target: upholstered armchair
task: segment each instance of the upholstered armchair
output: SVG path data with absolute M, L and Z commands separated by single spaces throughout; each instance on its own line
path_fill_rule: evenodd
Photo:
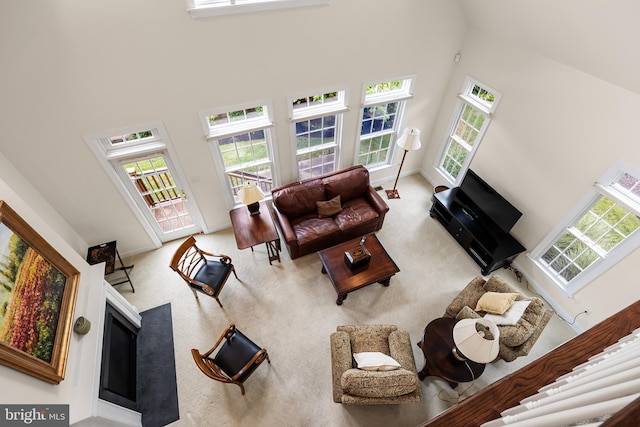
M 488 292 L 492 292 L 505 294 L 512 293 L 518 294 L 514 301 L 531 301 L 521 315 L 513 325 L 497 325 L 500 332 L 500 346 L 497 360 L 501 359 L 509 362 L 514 360 L 518 357 L 527 355 L 537 340 L 553 314 L 552 310 L 546 309 L 543 301 L 536 297 L 527 297 L 519 292 L 498 275 L 493 275 L 487 280 L 480 276 L 473 279 L 453 300 L 446 309 L 443 317 L 459 319 L 484 317 L 487 313 L 481 310 L 475 311 L 482 296 Z
M 389 325 L 350 325 L 346 326 L 338 326 L 336 331 L 330 336 L 331 346 L 333 384 L 333 398 L 335 402 L 349 404 L 394 404 L 414 402 L 419 402 L 421 398 L 420 382 L 418 378 L 409 335 L 407 332 L 397 330 L 397 326 Z M 379 352 L 389 356 L 399 363 L 400 367 L 393 370 L 372 371 L 355 368 L 353 354 L 362 352 Z

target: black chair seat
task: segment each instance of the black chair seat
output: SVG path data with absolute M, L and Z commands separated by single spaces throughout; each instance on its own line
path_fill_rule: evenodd
M 243 382 L 249 377 L 264 360 L 270 361 L 266 349 L 261 348 L 239 331 L 231 324 L 222 334 L 213 347 L 205 353 L 201 354 L 196 348 L 191 350 L 194 360 L 201 371 L 210 378 L 225 383 L 232 383 L 239 386 L 243 395 L 245 394 Z M 211 356 L 217 348 L 216 356 Z
M 219 366 L 221 370 L 231 377 L 233 377 L 262 349 L 236 329 L 232 336 L 226 340 L 214 358 L 214 362 Z M 255 365 L 236 380 L 242 382 L 250 375 L 257 366 Z
M 230 257 L 223 254 L 216 254 L 202 250 L 197 246 L 194 236 L 191 236 L 183 242 L 174 254 L 170 263 L 170 268 L 177 272 L 187 284 L 193 293 L 195 298 L 198 299 L 198 292 L 214 298 L 222 309 L 223 305 L 218 297 L 231 273 L 238 278 Z
M 200 268 L 194 277 L 195 280 L 208 285 L 217 293 L 225 283 L 233 268 L 233 264 L 226 264 L 212 260 L 207 260 Z M 201 287 L 195 287 L 196 289 L 201 291 Z

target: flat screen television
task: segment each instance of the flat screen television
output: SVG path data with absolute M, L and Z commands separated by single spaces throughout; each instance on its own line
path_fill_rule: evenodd
M 476 217 L 483 216 L 488 218 L 494 222 L 502 231 L 508 233 L 523 214 L 511 204 L 473 171 L 470 168 L 467 172 L 460 185 L 460 190 L 472 203 L 470 215 Z

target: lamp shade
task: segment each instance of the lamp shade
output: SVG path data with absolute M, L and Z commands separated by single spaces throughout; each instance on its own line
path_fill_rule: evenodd
M 465 319 L 461 320 L 454 326 L 453 333 L 453 338 L 456 351 L 469 360 L 479 363 L 488 363 L 492 361 L 497 357 L 499 349 L 499 330 L 495 323 L 482 318 L 476 319 Z
M 416 128 L 406 128 L 401 136 L 397 141 L 397 145 L 401 148 L 408 151 L 417 150 L 421 147 L 420 134 L 420 130 Z
M 240 200 L 243 204 L 248 205 L 258 202 L 266 197 L 260 188 L 256 186 L 255 182 L 247 181 L 243 187 L 238 192 L 238 196 Z

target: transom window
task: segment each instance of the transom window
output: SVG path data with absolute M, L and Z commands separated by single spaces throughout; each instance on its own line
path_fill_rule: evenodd
M 291 104 L 292 129 L 296 146 L 296 159 L 298 167 L 298 175 L 300 180 L 306 179 L 335 171 L 336 167 L 342 127 L 342 113 L 347 110 L 344 91 L 334 91 L 321 94 L 292 99 Z
M 187 9 L 193 18 L 202 18 L 212 16 L 257 12 L 271 10 L 325 5 L 329 4 L 329 0 L 187 0 Z
M 238 192 L 246 183 L 251 182 L 257 184 L 265 193 L 269 193 L 273 184 L 273 168 L 272 139 L 270 131 L 272 125 L 268 105 L 259 105 L 228 110 L 201 113 L 203 122 L 214 157 L 223 170 L 225 182 L 228 188 L 233 204 L 239 203 Z
M 406 78 L 368 85 L 365 87 L 360 129 L 360 137 L 357 155 L 357 164 L 369 167 L 383 166 L 391 164 L 391 157 L 394 151 L 395 141 L 402 118 L 407 100 L 412 97 L 411 92 L 414 78 Z
M 153 146 L 154 142 L 158 142 L 158 147 L 163 146 L 158 130 L 153 128 L 143 130 L 125 134 L 121 134 L 110 136 L 104 136 L 99 139 L 102 145 L 107 153 L 112 153 L 126 151 L 132 151 L 136 149 L 135 147 L 145 146 L 146 147 Z
M 592 193 L 577 215 L 572 215 L 568 224 L 555 232 L 531 254 L 534 263 L 568 294 L 572 295 L 624 256 L 640 245 L 640 236 L 637 231 L 640 227 L 640 188 L 639 184 L 640 173 L 614 167 L 612 172 L 607 173 L 604 178 L 595 184 Z
M 458 95 L 459 100 L 455 108 L 450 129 L 440 157 L 438 169 L 451 184 L 459 181 L 458 177 L 462 178 L 469 164 L 483 137 L 490 122 L 492 113 L 496 110 L 501 95 L 487 86 L 467 76 L 463 88 L 462 93 Z

